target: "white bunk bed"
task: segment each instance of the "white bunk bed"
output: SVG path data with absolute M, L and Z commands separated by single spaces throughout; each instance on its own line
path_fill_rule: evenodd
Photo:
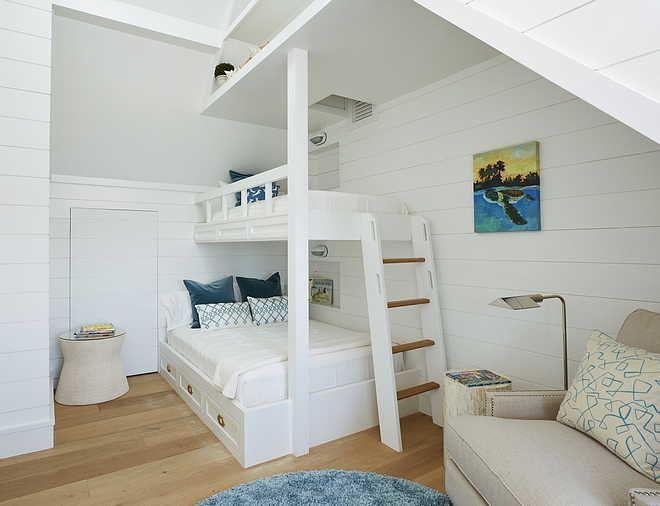
M 428 373 L 430 379 L 441 383 L 445 362 L 430 235 L 425 221 L 418 216 L 385 212 L 381 208 L 317 209 L 308 190 L 308 106 L 336 92 L 333 88 L 338 75 L 351 84 L 339 94 L 381 104 L 438 80 L 447 69 L 442 60 L 424 60 L 393 80 L 387 70 L 391 61 L 405 61 L 421 47 L 442 47 L 446 30 L 452 30 L 444 21 L 426 16 L 423 10 L 411 2 L 332 0 L 296 0 L 288 11 L 272 17 L 270 8 L 282 6 L 272 0 L 252 0 L 228 29 L 226 52 L 217 56 L 229 62 L 230 48 L 267 45 L 219 89 L 210 84 L 202 108 L 202 114 L 287 130 L 287 164 L 200 195 L 194 201 L 206 205 L 206 222 L 195 226 L 195 242 L 286 241 L 288 248 L 288 399 L 250 408 L 222 395 L 207 375 L 165 341 L 161 342 L 161 373 L 245 467 L 292 453 L 297 456 L 306 454 L 312 446 L 379 424 L 382 442 L 401 452 L 402 448 L 398 416 L 418 409 L 418 403 L 411 399 L 398 400 L 397 389 L 412 387 L 420 382 L 419 368 L 394 374 L 387 301 L 385 292 L 381 240 L 410 241 L 417 255 L 415 269 L 420 298 L 411 303 L 427 305 L 421 314 L 423 334 L 436 340 Z M 375 378 L 309 394 L 309 347 L 308 264 L 310 240 L 361 240 L 363 250 Z M 239 191 L 245 203 L 248 188 L 265 184 L 265 201 L 233 209 L 228 202 L 228 195 Z M 442 424 L 442 395 L 435 382 L 431 400 L 434 422 Z M 273 183 L 287 179 L 287 199 L 273 199 L 270 193 Z M 415 28 L 403 40 L 394 43 L 392 34 L 400 32 L 403 17 Z M 378 48 L 379 59 L 364 58 L 359 48 Z M 372 23 L 373 12 L 380 11 L 379 23 Z M 342 53 L 328 60 L 328 49 Z M 319 55 L 310 68 L 308 55 Z M 347 55 L 345 47 L 357 48 Z M 283 16 L 291 19 L 280 26 Z M 342 26 L 341 30 L 327 28 Z
M 161 372 L 186 402 L 232 453 L 243 466 L 247 467 L 292 453 L 292 400 L 287 399 L 247 408 L 240 400 L 227 398 L 214 384 L 207 367 L 205 372 L 182 354 L 169 341 L 172 332 L 168 332 L 168 340 L 161 342 Z M 247 189 L 264 184 L 268 190 L 274 182 L 285 179 L 287 166 L 283 166 L 197 196 L 195 202 L 207 204 L 207 223 L 195 225 L 195 241 L 202 242 L 274 241 L 288 239 L 288 195 L 268 199 L 270 192 L 266 190 L 266 200 L 229 208 L 230 196 L 237 191 L 242 193 L 241 203 L 247 202 Z M 360 240 L 362 236 L 362 221 L 366 215 L 376 219 L 384 239 L 407 241 L 411 238 L 411 217 L 400 200 L 334 192 L 312 192 L 311 206 L 320 209 L 309 209 L 309 239 Z M 316 392 L 309 394 L 309 446 L 315 446 L 376 425 L 379 421 L 374 378 Z M 419 385 L 420 369 L 413 368 L 396 372 L 397 391 Z M 399 401 L 400 416 L 418 411 L 418 402 L 412 398 Z M 216 209 L 211 204 L 212 200 L 221 203 Z M 184 329 L 190 332 L 199 332 L 199 329 Z M 373 215 L 367 210 L 382 211 Z M 289 285 L 296 282 L 289 277 Z

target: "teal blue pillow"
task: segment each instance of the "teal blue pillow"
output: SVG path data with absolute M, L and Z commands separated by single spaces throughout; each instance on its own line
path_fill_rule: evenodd
M 282 295 L 281 284 L 279 272 L 274 273 L 268 279 L 264 280 L 253 278 L 235 277 L 241 294 L 241 301 L 243 302 L 247 301 L 247 297 L 262 298 L 267 298 Z
M 190 280 L 182 280 L 189 293 L 192 307 L 192 316 L 193 320 L 191 328 L 200 328 L 199 314 L 194 306 L 204 304 L 229 303 L 235 302 L 233 283 L 233 275 L 228 277 L 206 284 Z
M 265 184 L 260 186 L 256 186 L 247 190 L 247 203 L 249 203 L 261 200 L 265 200 Z M 229 172 L 231 181 L 234 182 L 240 181 L 246 178 L 253 176 L 253 174 L 244 174 L 231 170 Z M 272 187 L 272 197 L 277 197 L 278 195 L 280 186 L 275 183 Z M 236 202 L 235 206 L 241 206 L 241 192 L 236 192 Z

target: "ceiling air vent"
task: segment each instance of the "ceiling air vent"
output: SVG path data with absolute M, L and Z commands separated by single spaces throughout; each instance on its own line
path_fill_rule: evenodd
M 349 129 L 356 128 L 373 122 L 378 119 L 378 110 L 376 105 L 367 102 L 356 100 L 350 100 L 350 118 Z

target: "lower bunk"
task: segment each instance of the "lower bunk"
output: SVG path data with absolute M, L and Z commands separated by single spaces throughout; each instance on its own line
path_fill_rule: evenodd
M 236 385 L 236 392 L 243 390 L 245 401 L 250 407 L 235 398 L 229 398 L 217 387 L 209 373 L 209 366 L 194 357 L 187 358 L 169 342 L 160 341 L 160 373 L 234 456 L 244 468 L 287 455 L 292 453 L 291 401 L 287 398 L 260 404 L 259 396 L 266 400 L 283 388 L 286 393 L 286 383 L 276 386 L 274 393 L 261 396 L 259 382 L 258 373 L 252 376 L 257 391 L 250 394 L 244 386 L 250 383 L 249 379 Z M 377 425 L 378 419 L 374 380 L 370 378 L 324 389 L 323 381 L 318 382 L 322 389 L 310 394 L 310 448 Z M 403 360 L 399 357 L 396 378 L 398 390 L 420 384 L 420 369 L 403 370 Z M 399 411 L 402 416 L 419 411 L 417 399 L 410 398 L 399 401 Z M 270 370 L 272 383 L 286 381 L 282 371 L 274 372 Z M 168 341 L 173 336 L 168 331 Z M 370 346 L 367 353 L 370 361 Z

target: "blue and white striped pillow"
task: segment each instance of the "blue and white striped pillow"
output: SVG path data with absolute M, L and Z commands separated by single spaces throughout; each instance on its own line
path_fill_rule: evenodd
M 267 298 L 256 298 L 248 296 L 248 300 L 252 313 L 254 324 L 258 326 L 260 325 L 288 321 L 288 300 L 287 296 L 278 296 Z
M 246 302 L 228 303 L 204 304 L 196 305 L 195 307 L 199 315 L 200 324 L 202 329 L 211 330 L 221 329 L 252 325 L 252 319 L 250 311 L 250 305 Z

